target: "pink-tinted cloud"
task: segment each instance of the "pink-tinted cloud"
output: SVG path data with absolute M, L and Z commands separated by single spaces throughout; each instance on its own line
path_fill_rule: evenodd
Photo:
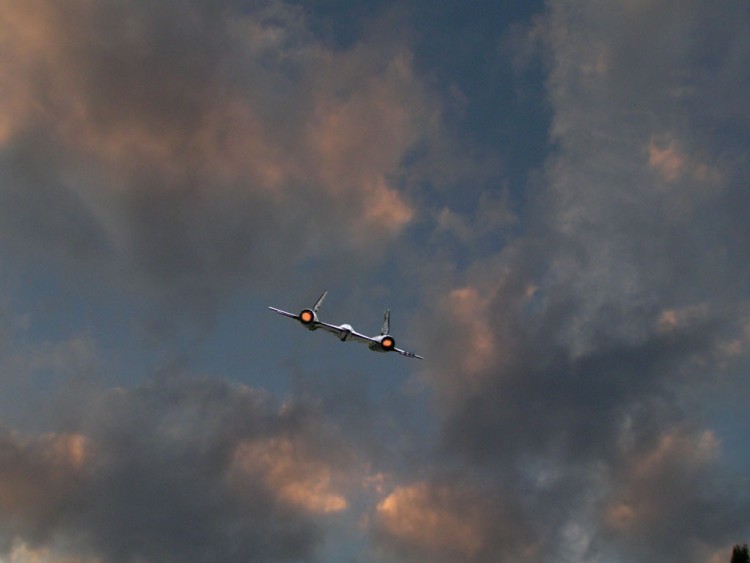
M 392 557 L 405 561 L 465 561 L 480 562 L 496 560 L 499 556 L 511 558 L 516 561 L 533 561 L 538 556 L 521 516 L 504 504 L 495 493 L 485 494 L 481 489 L 454 478 L 443 480 L 423 481 L 397 487 L 377 505 L 372 524 L 377 543 L 385 553 L 385 558 Z
M 641 3 L 551 2 L 536 31 L 547 49 L 548 93 L 552 111 L 551 136 L 555 142 L 529 207 L 523 234 L 486 260 L 474 260 L 465 270 L 437 280 L 431 290 L 444 299 L 424 324 L 429 335 L 428 356 L 438 358 L 427 373 L 439 400 L 441 459 L 479 481 L 491 473 L 492 489 L 521 491 L 512 499 L 535 515 L 539 552 L 574 561 L 707 561 L 745 527 L 748 499 L 744 478 L 727 466 L 719 428 L 704 427 L 716 408 L 700 394 L 706 389 L 731 397 L 744 371 L 728 374 L 726 357 L 741 353 L 745 337 L 745 290 L 736 281 L 748 277 L 745 247 L 747 228 L 738 218 L 747 214 L 747 163 L 741 160 L 747 120 L 735 103 L 719 103 L 713 81 L 750 56 L 747 42 L 717 30 L 749 21 L 747 7 L 731 0 L 724 5 L 733 15 L 695 4 L 688 7 L 667 0 Z M 467 233 L 465 218 L 445 212 L 441 216 L 443 229 Z M 713 44 L 724 55 L 699 64 L 694 57 Z
M 413 145 L 436 134 L 439 109 L 416 74 L 408 48 L 368 38 L 346 50 L 334 50 L 316 41 L 306 28 L 304 12 L 282 3 L 269 3 L 241 13 L 229 3 L 209 7 L 168 2 L 153 10 L 149 3 L 76 1 L 63 7 L 41 0 L 23 4 L 1 4 L 0 84 L 5 94 L 0 102 L 0 146 L 9 159 L 2 197 L 16 219 L 5 222 L 6 237 L 25 247 L 46 248 L 50 236 L 60 251 L 74 257 L 84 252 L 76 237 L 90 239 L 91 258 L 152 282 L 167 278 L 185 280 L 186 285 L 221 286 L 232 279 L 269 277 L 279 255 L 295 260 L 377 248 L 400 234 L 417 213 L 404 187 L 402 162 Z M 49 208 L 38 209 L 39 199 L 49 201 Z
M 120 389 L 93 395 L 82 410 L 68 413 L 80 428 L 78 433 L 22 436 L 5 430 L 0 437 L 0 555 L 12 557 L 72 557 L 78 560 L 126 561 L 138 558 L 148 561 L 176 558 L 186 561 L 263 559 L 284 561 L 314 558 L 322 540 L 316 518 L 347 510 L 347 499 L 337 488 L 337 483 L 360 479 L 348 477 L 345 449 L 317 416 L 300 405 L 288 405 L 279 412 L 258 392 L 218 380 L 175 379 L 130 390 Z
M 668 182 L 674 182 L 678 180 L 682 174 L 685 166 L 685 156 L 678 150 L 673 141 L 664 147 L 659 146 L 652 140 L 648 147 L 649 153 L 649 166 L 657 170 L 663 179 Z
M 637 557 L 643 556 L 647 551 L 678 554 L 687 561 L 699 562 L 713 560 L 721 553 L 728 553 L 728 543 L 731 539 L 725 535 L 722 528 L 731 517 L 728 513 L 717 513 L 722 505 L 710 496 L 718 493 L 710 488 L 717 486 L 711 476 L 719 459 L 720 445 L 714 433 L 709 431 L 691 433 L 681 429 L 672 429 L 663 435 L 647 450 L 629 452 L 611 493 L 605 501 L 601 518 L 604 526 L 603 536 L 610 542 Z M 677 530 L 681 530 L 686 539 L 677 547 L 664 540 Z
M 7 432 L 2 438 L 3 459 L 2 474 L 0 481 L 0 504 L 3 508 L 2 515 L 7 524 L 15 519 L 26 520 L 57 512 L 76 493 L 86 469 L 86 439 L 80 435 L 48 435 L 35 439 L 23 439 Z
M 471 515 L 453 513 L 433 498 L 434 493 L 425 482 L 406 487 L 399 487 L 377 505 L 377 518 L 385 533 L 400 541 L 414 544 L 420 549 L 427 551 L 435 551 L 445 554 L 454 553 L 457 558 L 468 560 L 482 547 L 482 539 L 479 531 L 475 527 L 477 523 Z M 438 497 L 451 493 L 448 491 L 437 492 Z
M 647 451 L 634 453 L 627 462 L 627 474 L 622 485 L 622 489 L 613 495 L 614 499 L 605 508 L 605 524 L 618 532 L 628 533 L 637 530 L 643 533 L 665 520 L 674 508 L 675 498 L 668 498 L 670 491 L 666 487 L 668 483 L 680 490 L 689 483 L 679 481 L 695 479 L 705 472 L 717 461 L 719 453 L 719 445 L 715 435 L 708 430 L 696 435 L 687 435 L 679 430 L 674 430 L 660 438 L 653 448 Z
M 332 480 L 332 467 L 321 460 L 317 460 L 304 455 L 304 444 L 285 439 L 274 438 L 266 441 L 240 443 L 235 450 L 229 473 L 229 480 L 241 495 L 244 481 L 261 479 L 274 491 L 282 501 L 313 513 L 324 514 L 339 512 L 346 509 L 348 505 L 346 498 L 335 489 Z

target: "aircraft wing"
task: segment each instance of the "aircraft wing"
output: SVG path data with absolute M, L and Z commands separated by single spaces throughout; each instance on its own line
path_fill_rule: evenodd
M 377 340 L 370 337 L 362 334 L 355 331 L 352 331 L 349 336 L 350 339 L 362 343 L 369 344 L 373 342 L 377 343 Z
M 422 360 L 424 358 L 416 354 L 403 350 L 396 348 L 392 350 L 402 355 L 407 357 L 414 358 Z
M 284 316 L 295 319 L 295 320 L 299 320 L 299 316 L 279 309 L 272 307 L 269 306 L 268 308 Z

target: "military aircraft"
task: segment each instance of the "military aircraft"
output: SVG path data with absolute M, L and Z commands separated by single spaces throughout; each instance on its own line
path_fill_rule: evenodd
M 380 335 L 372 337 L 361 334 L 354 330 L 350 324 L 335 325 L 329 324 L 319 320 L 317 314 L 328 292 L 324 291 L 313 307 L 304 309 L 297 315 L 269 306 L 269 308 L 281 315 L 297 320 L 310 331 L 321 329 L 336 335 L 342 341 L 352 341 L 367 344 L 370 350 L 378 352 L 396 352 L 404 356 L 412 358 L 424 359 L 420 356 L 397 348 L 395 340 L 390 334 L 390 310 L 385 311 L 383 324 L 381 330 Z

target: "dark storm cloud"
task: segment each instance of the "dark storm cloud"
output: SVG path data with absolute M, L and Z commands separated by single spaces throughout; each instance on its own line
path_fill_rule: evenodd
M 462 458 L 466 472 L 452 480 L 457 489 L 490 476 L 488 490 L 511 491 L 509 502 L 534 517 L 519 520 L 526 536 L 535 539 L 523 555 L 501 541 L 491 557 L 477 551 L 473 560 L 539 560 L 542 552 L 570 561 L 708 561 L 746 534 L 750 503 L 745 480 L 723 465 L 721 441 L 712 430 L 702 429 L 704 414 L 688 410 L 685 398 L 695 388 L 725 388 L 739 377 L 737 358 L 747 354 L 746 280 L 748 275 L 746 248 L 748 118 L 736 100 L 746 85 L 746 74 L 728 80 L 740 65 L 750 64 L 750 47 L 741 30 L 750 24 L 748 4 L 729 0 L 720 6 L 691 2 L 548 2 L 546 15 L 533 32 L 548 48 L 548 93 L 553 113 L 551 135 L 555 145 L 532 201 L 529 231 L 495 258 L 476 263 L 456 282 L 438 282 L 443 295 L 433 316 L 425 320 L 435 344 L 427 354 L 439 366 L 425 373 L 434 382 L 443 418 L 443 463 L 452 468 Z M 497 535 L 476 533 L 478 545 L 490 544 Z M 410 545 L 418 544 L 419 530 L 414 530 Z
M 321 540 L 321 518 L 345 509 L 348 502 L 337 488 L 337 473 L 348 464 L 346 450 L 333 446 L 336 436 L 311 410 L 290 404 L 278 410 L 259 392 L 220 381 L 179 378 L 151 383 L 131 391 L 116 390 L 103 394 L 70 417 L 77 419 L 75 432 L 23 437 L 5 430 L 0 438 L 0 492 L 3 552 L 9 554 L 12 545 L 77 557 L 97 557 L 107 561 L 204 561 L 208 560 L 277 561 L 315 560 Z
M 408 50 L 373 36 L 341 51 L 327 48 L 308 31 L 304 11 L 278 2 L 263 2 L 242 8 L 237 2 L 218 2 L 207 6 L 192 2 L 73 2 L 63 7 L 41 0 L 22 4 L 4 3 L 0 7 L 0 81 L 5 95 L 0 108 L 2 237 L 22 251 L 47 250 L 118 271 L 124 279 L 187 292 L 199 299 L 245 280 L 266 281 L 305 257 L 372 250 L 397 236 L 416 213 L 401 186 L 402 161 L 413 145 L 435 133 L 437 109 L 414 74 Z

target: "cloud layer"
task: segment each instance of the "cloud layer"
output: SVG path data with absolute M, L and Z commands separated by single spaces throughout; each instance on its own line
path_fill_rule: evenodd
M 7 553 L 19 538 L 28 550 L 53 549 L 59 556 L 94 557 L 101 561 L 166 560 L 200 561 L 215 560 L 278 561 L 313 560 L 322 542 L 322 529 L 315 518 L 342 511 L 347 505 L 345 482 L 337 478 L 351 461 L 340 443 L 319 416 L 303 407 L 288 405 L 279 410 L 257 391 L 216 380 L 173 378 L 131 390 L 115 390 L 101 395 L 77 413 L 76 431 L 28 437 L 4 430 L 0 446 L 2 546 Z
M 535 56 L 546 74 L 538 87 L 549 103 L 549 145 L 539 146 L 523 185 L 504 175 L 502 163 L 514 149 L 477 142 L 504 113 L 488 111 L 472 139 L 466 131 L 497 88 L 472 100 L 471 71 L 429 59 L 439 42 L 410 11 L 371 8 L 384 24 L 360 25 L 347 41 L 334 41 L 320 29 L 341 21 L 283 2 L 72 1 L 63 9 L 48 0 L 0 3 L 0 250 L 16 265 L 32 257 L 92 271 L 101 284 L 129 288 L 132 300 L 147 309 L 152 295 L 233 317 L 216 303 L 235 288 L 284 287 L 288 279 L 336 278 L 336 271 L 388 271 L 351 289 L 351 302 L 398 293 L 417 310 L 411 327 L 424 363 L 377 363 L 342 367 L 322 354 L 313 361 L 269 338 L 248 339 L 247 380 L 290 380 L 288 395 L 275 400 L 259 387 L 175 374 L 171 367 L 134 386 L 132 373 L 110 390 L 82 389 L 81 375 L 104 375 L 115 352 L 101 351 L 97 333 L 121 334 L 99 325 L 80 337 L 50 326 L 34 330 L 44 315 L 24 316 L 10 296 L 0 335 L 0 386 L 9 397 L 60 393 L 55 411 L 39 417 L 49 431 L 20 431 L 7 423 L 0 432 L 0 553 L 13 561 L 27 559 L 113 561 L 297 561 L 301 560 L 418 561 L 720 562 L 748 532 L 750 489 L 725 443 L 727 424 L 716 412 L 743 388 L 750 343 L 748 193 L 750 10 L 746 2 L 549 0 L 539 16 L 511 23 L 508 34 L 477 37 L 482 72 L 505 64 L 521 74 Z M 435 11 L 429 25 L 443 20 L 480 33 L 487 25 L 459 22 L 453 10 Z M 270 350 L 289 361 L 266 375 L 259 366 Z M 238 341 L 215 343 L 205 356 L 221 357 Z M 185 373 L 208 372 L 184 354 Z M 135 352 L 139 365 L 160 365 L 140 349 Z M 169 340 L 157 329 L 162 362 Z
M 43 0 L 20 4 L 5 2 L 1 8 L 0 84 L 5 92 L 0 110 L 0 145 L 2 149 L 3 237 L 29 252 L 51 250 L 90 265 L 99 264 L 137 282 L 178 284 L 209 292 L 230 287 L 242 280 L 266 280 L 304 258 L 375 248 L 398 235 L 416 214 L 407 194 L 400 190 L 402 163 L 411 148 L 434 132 L 436 109 L 414 73 L 408 50 L 366 39 L 346 50 L 329 49 L 308 31 L 303 10 L 272 1 L 247 10 L 232 2 L 218 2 L 207 8 L 199 3 L 74 2 L 64 7 Z
M 746 531 L 748 504 L 746 480 L 723 469 L 721 441 L 701 426 L 700 408 L 685 399 L 693 387 L 717 389 L 737 382 L 742 364 L 729 357 L 731 343 L 744 340 L 747 291 L 735 281 L 747 278 L 746 229 L 740 217 L 746 213 L 746 139 L 747 117 L 737 113 L 736 97 L 743 80 L 729 84 L 724 79 L 750 52 L 737 27 L 749 22 L 747 6 L 730 2 L 720 11 L 696 3 L 552 2 L 531 33 L 547 48 L 554 151 L 547 161 L 525 234 L 494 258 L 476 263 L 462 276 L 443 287 L 438 310 L 424 323 L 432 332 L 429 354 L 439 365 L 425 374 L 436 387 L 443 420 L 443 444 L 446 468 L 463 459 L 465 473 L 453 480 L 456 491 L 480 482 L 481 498 L 504 497 L 489 512 L 501 516 L 508 502 L 526 517 L 512 520 L 523 529 L 514 536 L 529 538 L 526 550 L 500 538 L 503 531 L 472 526 L 473 549 L 455 537 L 454 549 L 466 548 L 460 560 L 537 560 L 550 551 L 564 561 L 708 561 Z M 428 524 L 415 529 L 388 527 L 389 508 L 407 495 L 404 491 L 383 506 L 384 529 L 408 561 L 429 559 Z M 455 506 L 430 522 L 435 526 L 467 511 Z M 423 495 L 409 506 L 428 506 L 411 520 L 418 521 L 435 508 Z M 716 83 L 727 86 L 727 96 L 717 96 Z M 450 534 L 434 534 L 447 543 Z M 446 478 L 440 471 L 430 482 Z

